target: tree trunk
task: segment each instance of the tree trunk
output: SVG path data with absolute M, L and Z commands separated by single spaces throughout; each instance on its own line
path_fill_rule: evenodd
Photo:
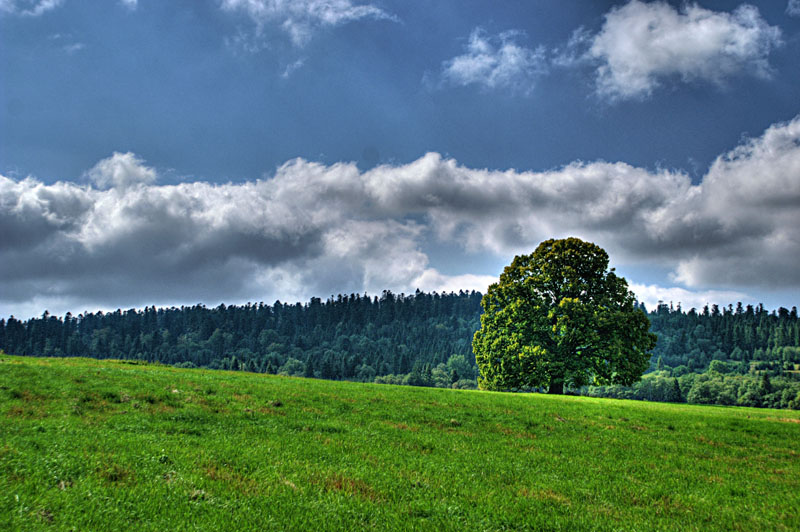
M 563 380 L 551 380 L 548 392 L 550 394 L 558 394 L 560 395 L 564 393 L 564 384 Z

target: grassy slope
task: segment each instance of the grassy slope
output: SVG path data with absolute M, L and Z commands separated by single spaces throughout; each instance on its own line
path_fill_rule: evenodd
M 800 530 L 800 415 L 796 412 L 663 404 L 597 399 L 412 388 L 285 378 L 252 374 L 190 370 L 82 359 L 39 359 L 4 356 L 0 357 L 0 530 L 315 530 L 394 529 L 477 530 Z

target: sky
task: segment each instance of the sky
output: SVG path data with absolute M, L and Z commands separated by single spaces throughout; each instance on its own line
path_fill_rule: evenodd
M 342 293 L 486 290 L 515 255 L 531 253 L 542 240 L 574 236 L 597 243 L 610 254 L 611 264 L 650 309 L 660 301 L 690 307 L 742 303 L 791 308 L 800 297 L 800 0 L 667 2 L 655 1 L 540 0 L 536 2 L 353 0 L 0 0 L 0 317 L 165 306 L 292 302 Z

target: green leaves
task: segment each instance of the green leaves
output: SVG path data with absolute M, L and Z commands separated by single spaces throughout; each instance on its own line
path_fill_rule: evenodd
M 517 256 L 501 275 L 499 282 L 490 286 L 482 301 L 481 329 L 474 335 L 473 348 L 481 374 L 479 384 L 483 389 L 504 390 L 526 387 L 543 387 L 553 384 L 552 390 L 559 391 L 562 383 L 579 387 L 592 382 L 631 383 L 638 379 L 646 368 L 650 351 L 655 345 L 655 336 L 650 331 L 646 315 L 635 307 L 635 300 L 624 279 L 608 269 L 609 257 L 602 248 L 574 237 L 562 240 L 548 240 L 539 245 L 532 255 Z

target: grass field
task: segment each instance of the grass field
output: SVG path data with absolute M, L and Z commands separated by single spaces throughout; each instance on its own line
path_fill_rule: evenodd
M 800 412 L 663 404 L 590 398 L 519 395 L 336 382 L 81 359 L 48 359 L 1 356 L 0 361 L 0 530 L 151 531 L 212 530 L 355 530 L 363 529 L 470 530 L 800 530 Z

